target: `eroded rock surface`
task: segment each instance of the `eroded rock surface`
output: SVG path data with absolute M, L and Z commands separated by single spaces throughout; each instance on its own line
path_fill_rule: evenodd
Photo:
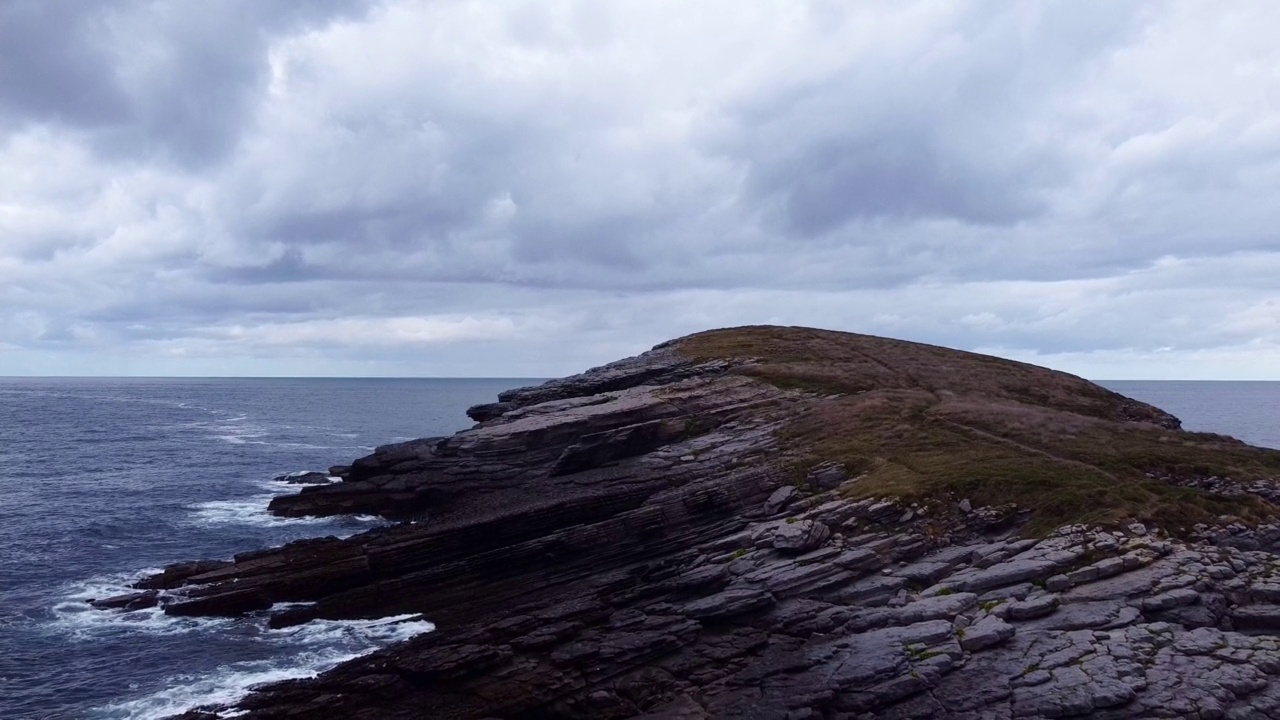
M 912 526 L 871 522 L 872 503 L 835 500 L 799 513 L 805 523 L 841 504 L 844 518 L 820 548 L 799 556 L 753 545 L 752 531 L 772 522 L 762 517 L 741 530 L 664 559 L 584 580 L 576 593 L 544 598 L 453 626 L 346 665 L 313 681 L 283 683 L 243 701 L 250 717 L 321 717 L 339 707 L 344 717 L 771 718 L 1033 718 L 1276 717 L 1280 710 L 1280 640 L 1268 632 L 1280 628 L 1280 606 L 1274 604 L 1280 560 L 1273 552 L 1203 545 L 1076 527 L 1039 541 L 974 537 L 940 548 Z
M 1200 524 L 1179 541 L 1141 523 L 1111 530 L 1072 524 L 1043 537 L 1021 537 L 1028 515 L 1022 507 L 955 496 L 915 504 L 859 491 L 883 457 L 860 467 L 811 460 L 781 432 L 825 396 L 751 378 L 751 360 L 697 360 L 669 346 L 580 375 L 509 393 L 468 413 L 480 424 L 455 436 L 390 445 L 331 473 L 343 482 L 312 486 L 272 502 L 273 511 L 288 515 L 372 512 L 405 522 L 345 539 L 323 538 L 237 556 L 233 562 L 185 563 L 139 584 L 150 593 L 103 600 L 104 608 L 156 601 L 176 615 L 260 614 L 277 627 L 320 619 L 424 614 L 438 630 L 345 664 L 318 677 L 259 688 L 234 709 L 251 718 L 652 718 L 1025 718 L 1280 717 L 1280 527 Z M 1176 434 L 1177 420 L 1152 408 L 1097 392 L 1083 407 L 1082 428 L 1102 417 Z M 955 417 L 961 403 L 928 379 L 924 393 L 947 405 L 939 423 Z M 877 361 L 869 364 L 898 388 L 915 380 Z

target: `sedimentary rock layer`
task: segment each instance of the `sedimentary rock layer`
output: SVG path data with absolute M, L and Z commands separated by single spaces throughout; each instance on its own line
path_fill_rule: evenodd
M 469 412 L 479 425 L 455 435 L 392 445 L 331 472 L 343 481 L 306 487 L 271 504 L 279 514 L 377 513 L 403 522 L 346 539 L 316 539 L 218 561 L 180 564 L 139 584 L 143 592 L 103 607 L 159 601 L 170 614 L 261 614 L 278 627 L 312 620 L 423 613 L 438 630 L 343 665 L 315 679 L 275 684 L 249 695 L 236 708 L 252 718 L 722 718 L 1275 717 L 1280 710 L 1280 583 L 1279 530 L 1266 523 L 1280 456 L 1216 436 L 1182 433 L 1173 416 L 1068 376 L 1007 361 L 875 338 L 795 329 L 755 328 L 695 336 L 584 374 L 508 393 Z M 1036 525 L 1071 517 L 1107 520 L 1107 529 L 1087 523 L 1036 531 Z M 1094 508 L 1078 501 L 1099 487 L 1113 507 Z

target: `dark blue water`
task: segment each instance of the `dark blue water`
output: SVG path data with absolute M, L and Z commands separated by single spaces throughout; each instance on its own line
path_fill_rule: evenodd
M 152 610 L 123 614 L 88 609 L 83 600 L 118 593 L 144 570 L 187 558 L 218 558 L 303 537 L 354 534 L 375 525 L 374 519 L 284 520 L 265 514 L 268 499 L 285 488 L 269 480 L 277 474 L 344 464 L 383 443 L 420 436 L 448 434 L 469 424 L 462 411 L 469 405 L 493 400 L 500 390 L 532 382 L 517 380 L 107 379 L 0 379 L 0 718 L 143 718 L 164 716 L 202 703 L 232 700 L 252 684 L 311 673 L 393 641 L 431 629 L 425 621 L 319 622 L 279 631 L 266 631 L 257 619 L 175 619 Z M 1191 429 L 1227 433 L 1260 445 L 1280 447 L 1280 383 L 1104 382 L 1105 386 L 1172 411 Z
M 174 619 L 152 610 L 123 614 L 88 609 L 84 599 L 120 593 L 142 571 L 182 559 L 219 558 L 304 537 L 354 534 L 378 524 L 374 519 L 279 519 L 264 511 L 272 494 L 294 488 L 270 481 L 277 474 L 347 463 L 381 444 L 414 437 L 449 434 L 470 424 L 463 411 L 471 404 L 492 401 L 500 390 L 530 383 L 522 380 L 253 379 L 0 379 L 0 719 L 158 717 L 204 702 L 233 698 L 253 683 L 313 672 L 355 655 L 430 628 L 427 622 L 332 622 L 268 632 L 257 619 Z
M 1163 409 L 1180 418 L 1186 431 L 1213 432 L 1232 436 L 1255 445 L 1280 449 L 1280 382 L 1270 381 L 1099 381 L 1104 387 Z

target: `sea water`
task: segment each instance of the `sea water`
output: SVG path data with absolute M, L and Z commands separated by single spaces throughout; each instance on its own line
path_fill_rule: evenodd
M 349 658 L 432 629 L 425 619 L 408 617 L 346 622 L 321 621 L 282 630 L 266 630 L 260 618 L 174 618 L 154 609 L 124 613 L 91 609 L 85 601 L 129 592 L 128 583 L 171 562 L 204 558 L 225 559 L 238 552 L 278 545 L 298 538 L 359 533 L 380 523 L 375 517 L 285 519 L 267 514 L 266 505 L 275 494 L 299 489 L 271 479 L 280 474 L 345 464 L 387 442 L 451 433 L 471 424 L 463 411 L 471 404 L 493 401 L 501 390 L 535 382 L 526 380 L 316 379 L 0 379 L 0 718 L 149 718 L 170 715 L 201 704 L 234 700 L 253 684 L 314 674 Z
M 1099 381 L 1100 385 L 1119 393 L 1158 407 L 1180 418 L 1185 430 L 1226 434 L 1258 446 L 1280 449 L 1280 382 L 1268 381 Z

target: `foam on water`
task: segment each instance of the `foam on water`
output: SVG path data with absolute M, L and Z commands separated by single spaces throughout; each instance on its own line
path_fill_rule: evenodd
M 266 629 L 263 612 L 235 618 L 167 617 L 159 607 L 127 612 L 92 608 L 87 601 L 130 593 L 143 568 L 200 558 L 218 558 L 310 537 L 359 534 L 384 522 L 374 517 L 278 518 L 266 511 L 271 498 L 303 487 L 268 480 L 286 470 L 347 464 L 389 438 L 447 435 L 466 423 L 465 409 L 513 385 L 510 381 L 179 379 L 85 379 L 0 379 L 0 479 L 7 495 L 0 532 L 0 718 L 159 716 L 198 704 L 231 700 L 256 683 L 310 674 L 429 626 L 313 623 L 278 631 Z
M 258 434 L 248 433 L 214 434 L 213 438 L 237 445 L 256 445 L 299 450 L 332 450 L 373 451 L 377 446 L 357 445 L 322 445 L 299 442 L 278 442 L 255 439 L 268 436 L 266 433 Z
M 313 607 L 318 604 L 314 601 L 296 601 L 292 602 L 277 602 L 272 604 L 270 609 L 273 613 L 286 610 L 292 610 Z
M 227 525 L 246 525 L 269 528 L 313 526 L 332 526 L 337 532 L 325 533 L 344 537 L 355 534 L 371 527 L 387 523 L 381 517 L 368 515 L 321 517 L 284 517 L 271 514 L 268 510 L 269 502 L 280 493 L 274 492 L 230 500 L 207 501 L 189 506 L 191 513 L 185 522 L 204 527 Z M 297 486 L 285 486 L 287 490 Z
M 285 636 L 292 642 L 307 645 L 324 645 L 342 642 L 372 650 L 406 640 L 434 629 L 434 624 L 415 614 L 404 614 L 373 619 L 359 620 L 335 620 L 317 619 L 300 626 L 268 631 L 274 640 Z
M 315 525 L 334 522 L 331 518 L 310 517 L 296 518 L 281 517 L 271 514 L 267 509 L 268 504 L 276 494 L 265 494 L 230 500 L 219 500 L 202 502 L 190 506 L 191 515 L 187 522 L 202 526 L 236 524 L 251 525 L 262 527 L 279 527 L 289 525 Z
M 47 624 L 50 631 L 76 641 L 92 641 L 125 634 L 168 635 L 191 633 L 212 633 L 224 635 L 232 630 L 246 642 L 265 643 L 285 650 L 279 657 L 225 664 L 206 674 L 177 674 L 164 680 L 165 689 L 141 697 L 96 708 L 89 715 L 94 718 L 162 718 L 202 706 L 232 704 L 256 686 L 288 679 L 311 677 L 353 658 L 433 630 L 435 625 L 415 615 L 402 615 L 369 620 L 315 620 L 300 626 L 276 630 L 266 629 L 257 618 L 195 618 L 166 616 L 160 607 L 127 612 L 94 609 L 87 601 L 136 591 L 130 584 L 159 569 L 107 575 L 68 585 L 64 601 L 53 606 L 54 619 Z M 306 606 L 312 603 L 277 603 L 272 610 Z M 222 712 L 220 717 L 232 717 L 239 713 Z
M 173 635 L 222 628 L 234 621 L 227 618 L 168 616 L 159 606 L 126 612 L 93 608 L 87 601 L 138 592 L 131 584 L 147 576 L 160 572 L 160 568 L 149 568 L 132 572 L 106 575 L 67 585 L 64 600 L 51 606 L 53 618 L 47 625 L 48 630 L 74 641 L 92 641 L 123 633 L 140 633 L 150 635 Z
M 285 473 L 269 480 L 264 479 L 257 482 L 257 486 L 265 489 L 274 494 L 294 493 L 305 486 L 324 483 L 288 483 L 289 479 L 300 477 L 316 472 L 303 470 Z M 326 480 L 328 484 L 341 482 L 341 478 L 326 474 Z
M 91 717 L 105 719 L 125 718 L 144 720 L 163 718 L 199 707 L 234 703 L 255 687 L 284 680 L 313 677 L 337 665 L 372 651 L 433 630 L 434 625 L 413 615 L 403 615 L 373 620 L 336 621 L 316 620 L 299 627 L 267 632 L 264 639 L 304 648 L 290 656 L 272 660 L 235 663 L 220 666 L 213 673 L 204 676 L 180 675 L 169 678 L 166 689 L 140 698 L 96 708 Z M 218 713 L 218 717 L 233 717 L 241 713 L 225 710 Z
M 250 418 L 248 414 L 241 414 L 233 417 L 221 417 L 211 420 L 188 422 L 185 426 L 200 432 L 207 433 L 207 437 L 238 445 L 245 444 L 267 444 L 266 440 L 260 440 L 272 434 L 268 428 L 258 423 L 249 422 Z M 210 411 L 215 415 L 229 414 L 222 411 Z
M 178 426 L 202 432 L 208 438 L 235 445 L 251 445 L 294 450 L 325 450 L 366 452 L 374 450 L 376 446 L 343 444 L 330 444 L 324 441 L 316 442 L 305 439 L 333 438 L 354 439 L 359 437 L 359 433 L 338 431 L 333 427 L 321 426 L 277 424 L 267 427 L 247 414 L 239 414 L 232 417 L 219 417 L 213 420 L 182 422 Z M 232 414 L 226 411 L 209 410 L 210 414 L 219 415 Z
M 369 515 L 322 517 L 284 517 L 271 514 L 268 509 L 270 501 L 279 495 L 298 491 L 307 485 L 292 485 L 276 480 L 261 480 L 254 484 L 268 492 L 234 499 L 208 501 L 194 504 L 188 507 L 191 513 L 185 522 L 204 527 L 226 525 L 249 525 L 259 527 L 275 527 L 331 525 L 342 528 L 345 533 L 334 533 L 341 537 L 345 537 L 372 526 L 385 523 L 384 519 Z M 294 471 L 281 476 L 288 477 L 303 475 L 308 471 Z M 329 476 L 329 483 L 341 482 L 339 478 Z
M 307 443 L 291 442 L 263 442 L 265 444 L 281 448 L 312 450 L 337 450 L 360 451 L 371 451 L 375 449 L 375 446 L 356 445 L 319 445 Z

